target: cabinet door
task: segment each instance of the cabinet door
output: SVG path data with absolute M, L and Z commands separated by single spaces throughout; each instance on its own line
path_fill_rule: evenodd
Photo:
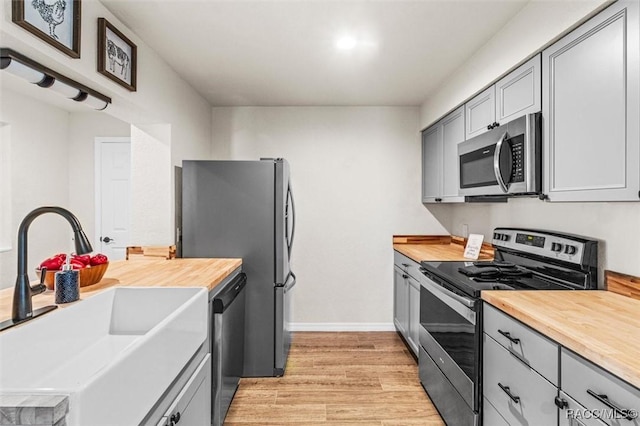
M 177 424 L 181 426 L 199 426 L 211 424 L 211 357 L 208 353 L 205 358 L 181 391 L 178 395 L 165 415 L 168 420 L 170 425 Z
M 408 331 L 408 292 L 405 276 L 407 276 L 398 266 L 394 266 L 394 323 L 397 330 L 406 338 Z
M 479 94 L 464 105 L 465 111 L 465 135 L 466 139 L 479 135 L 489 130 L 487 127 L 495 122 L 495 86 L 493 85 Z
M 441 201 L 442 189 L 442 184 L 441 180 L 442 172 L 442 134 L 440 126 L 437 124 L 423 131 L 422 136 L 422 202 L 424 203 Z
M 418 356 L 419 342 L 420 312 L 419 313 L 420 305 L 420 284 L 413 278 L 409 277 L 407 280 L 408 286 L 408 305 L 409 315 L 408 317 L 409 331 L 407 340 L 416 357 Z
M 458 195 L 459 185 L 459 166 L 457 145 L 465 140 L 465 126 L 464 107 L 461 107 L 441 120 L 440 124 L 442 128 L 443 161 L 442 166 L 443 189 L 442 194 L 443 201 L 448 202 L 464 202 L 464 197 Z
M 617 2 L 582 25 L 543 52 L 543 124 L 545 192 L 551 201 L 613 201 L 638 200 L 640 185 L 640 139 L 639 52 L 638 0 Z
M 541 100 L 541 55 L 539 54 L 534 57 L 510 73 L 495 84 L 496 106 L 496 120 L 499 124 L 503 124 L 529 113 L 540 112 L 542 107 Z

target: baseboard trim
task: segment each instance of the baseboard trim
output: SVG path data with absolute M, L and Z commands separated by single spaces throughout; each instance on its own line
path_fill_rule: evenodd
M 388 323 L 291 323 L 291 331 L 327 331 L 331 332 L 350 331 L 396 331 L 393 321 Z

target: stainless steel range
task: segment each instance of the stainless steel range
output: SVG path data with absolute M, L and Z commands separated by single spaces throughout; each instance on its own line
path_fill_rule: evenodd
M 447 424 L 453 426 L 481 425 L 482 341 L 482 304 L 480 297 L 482 290 L 588 290 L 597 288 L 597 241 L 578 236 L 547 231 L 511 228 L 495 228 L 492 241 L 495 252 L 494 262 L 422 262 L 420 301 L 420 345 L 419 366 L 421 383 Z

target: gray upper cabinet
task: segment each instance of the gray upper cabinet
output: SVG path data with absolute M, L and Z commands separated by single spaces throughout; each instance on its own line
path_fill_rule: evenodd
M 542 55 L 543 97 L 544 191 L 551 201 L 619 201 L 638 200 L 640 187 L 640 98 L 639 37 L 638 1 L 618 1 L 545 50 Z
M 457 145 L 465 140 L 464 136 L 465 126 L 464 108 L 460 107 L 427 129 L 422 132 L 422 186 L 423 190 L 422 197 L 422 203 L 441 202 L 463 202 L 465 198 L 458 195 L 459 179 Z
M 496 120 L 495 111 L 495 86 L 493 85 L 476 96 L 464 105 L 466 122 L 465 133 L 466 139 L 472 138 L 489 130 L 489 126 L 493 124 Z
M 540 111 L 542 106 L 541 97 L 541 56 L 538 54 L 511 72 L 487 89 L 477 95 L 465 104 L 465 116 L 466 122 L 465 135 L 466 139 L 472 138 L 490 130 L 491 126 L 500 125 L 527 114 Z
M 441 120 L 443 153 L 443 180 L 442 195 L 443 201 L 456 202 L 464 201 L 464 197 L 458 196 L 459 184 L 459 165 L 457 145 L 465 140 L 465 125 L 464 108 L 462 106 Z
M 529 113 L 534 113 L 540 111 L 542 107 L 541 96 L 541 55 L 539 54 L 534 57 L 510 73 L 495 84 L 495 92 L 496 122 L 502 124 Z
M 435 125 L 422 132 L 422 203 L 441 201 L 442 156 L 441 129 L 439 126 Z

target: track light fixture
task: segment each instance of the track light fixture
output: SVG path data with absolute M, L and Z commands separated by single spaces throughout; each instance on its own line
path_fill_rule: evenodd
M 82 102 L 92 109 L 99 110 L 104 110 L 111 102 L 111 98 L 104 95 L 54 71 L 30 59 L 19 53 L 7 48 L 0 48 L 0 69 L 22 78 L 32 83 L 44 88 L 49 88 L 58 93 L 68 98 L 78 102 Z

